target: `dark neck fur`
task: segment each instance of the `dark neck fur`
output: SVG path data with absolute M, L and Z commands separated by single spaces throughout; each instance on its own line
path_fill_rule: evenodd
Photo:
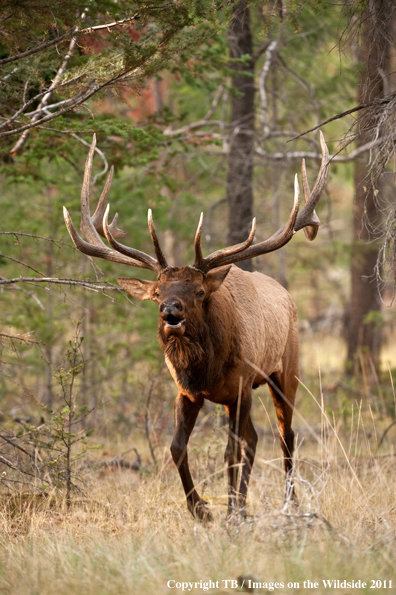
M 189 333 L 187 328 L 185 334 L 181 337 L 171 337 L 167 340 L 159 328 L 158 338 L 165 355 L 169 360 L 176 371 L 179 384 L 186 390 L 192 393 L 197 394 L 207 390 L 213 382 L 211 371 L 214 357 L 214 351 L 208 328 L 205 323 L 198 333 L 194 327 L 193 334 Z
M 198 394 L 209 391 L 215 387 L 234 365 L 235 359 L 239 357 L 240 349 L 239 341 L 236 335 L 226 335 L 221 324 L 208 313 L 207 317 L 208 322 L 202 322 L 199 329 L 187 326 L 185 334 L 181 337 L 174 337 L 166 338 L 160 326 L 158 336 L 159 342 L 166 356 L 176 371 L 178 383 L 184 389 L 192 394 Z

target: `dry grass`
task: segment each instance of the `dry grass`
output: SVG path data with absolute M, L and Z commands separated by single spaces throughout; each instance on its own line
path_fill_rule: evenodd
M 226 489 L 222 458 L 226 429 L 207 430 L 203 425 L 192 439 L 191 460 L 194 474 L 214 513 L 214 522 L 206 526 L 198 523 L 187 512 L 180 483 L 166 450 L 160 469 L 147 468 L 138 473 L 118 469 L 92 473 L 87 479 L 86 498 L 76 497 L 69 512 L 58 498 L 25 499 L 17 497 L 4 500 L 0 522 L 0 593 L 5 594 L 92 594 L 171 593 L 179 590 L 166 587 L 169 580 L 184 582 L 219 581 L 219 588 L 209 589 L 209 593 L 237 592 L 223 580 L 253 575 L 256 581 L 284 583 L 276 591 L 280 593 L 303 592 L 305 580 L 319 583 L 316 593 L 325 592 L 322 579 L 359 580 L 368 581 L 367 593 L 379 590 L 368 589 L 372 580 L 392 580 L 396 586 L 396 489 L 395 458 L 390 438 L 378 451 L 378 440 L 390 420 L 384 417 L 375 421 L 368 407 L 363 407 L 344 423 L 316 405 L 316 424 L 309 425 L 297 414 L 295 427 L 299 428 L 296 461 L 296 481 L 300 502 L 300 509 L 283 503 L 284 488 L 279 445 L 271 430 L 263 432 L 251 484 L 247 518 L 225 522 Z M 296 583 L 295 588 L 286 587 L 288 582 Z M 341 593 L 352 592 L 347 589 L 336 589 Z M 268 584 L 260 593 L 272 589 Z M 204 592 L 199 587 L 190 592 Z
M 395 425 L 384 436 L 394 417 L 396 403 L 390 385 L 371 396 L 334 387 L 334 378 L 342 378 L 340 350 L 324 344 L 335 361 L 326 357 L 329 373 L 325 379 L 309 380 L 309 388 L 300 387 L 294 426 L 297 442 L 295 481 L 300 502 L 299 509 L 284 501 L 284 478 L 272 403 L 265 387 L 256 392 L 254 418 L 259 434 L 259 446 L 251 481 L 246 518 L 237 517 L 226 523 L 226 478 L 223 463 L 227 429 L 221 424 L 220 412 L 204 412 L 190 442 L 190 460 L 195 481 L 214 514 L 214 522 L 205 526 L 196 522 L 187 511 L 181 484 L 169 455 L 170 437 L 167 430 L 157 435 L 156 456 L 161 463 L 154 469 L 146 439 L 134 432 L 129 441 L 119 437 L 108 440 L 98 456 L 100 461 L 137 446 L 145 466 L 138 472 L 110 467 L 85 474 L 85 497 L 76 495 L 69 511 L 58 493 L 35 498 L 21 494 L 3 499 L 0 518 L 0 593 L 6 595 L 89 594 L 98 595 L 155 594 L 181 592 L 167 586 L 168 581 L 185 582 L 218 581 L 218 588 L 209 588 L 208 593 L 234 593 L 238 590 L 222 581 L 247 577 L 267 585 L 256 591 L 263 593 L 274 590 L 270 583 L 284 584 L 274 589 L 279 593 L 305 592 L 304 581 L 318 582 L 314 592 L 334 591 L 338 593 L 392 591 L 388 588 L 371 589 L 371 581 L 392 581 L 393 590 L 396 585 L 396 520 Z M 318 349 L 314 340 L 302 348 L 303 370 L 318 369 Z M 368 582 L 365 589 L 325 588 L 322 581 L 336 579 Z M 163 411 L 164 392 L 161 386 L 159 411 Z M 193 593 L 204 593 L 203 585 L 192 589 Z M 213 424 L 206 423 L 212 416 Z

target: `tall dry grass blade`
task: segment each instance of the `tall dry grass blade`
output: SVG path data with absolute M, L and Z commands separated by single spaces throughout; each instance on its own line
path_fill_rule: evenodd
M 353 439 L 353 433 L 354 415 L 354 404 L 352 403 L 351 417 L 351 421 L 350 438 L 348 452 L 348 458 L 350 458 L 351 454 L 352 443 Z
M 325 425 L 325 419 L 323 415 L 324 407 L 324 399 L 322 383 L 321 369 L 320 365 L 319 354 L 319 350 L 317 350 L 318 369 L 319 377 L 320 394 L 321 400 L 321 449 L 320 453 L 321 457 L 321 464 L 323 467 L 323 445 L 327 452 L 326 436 Z
M 387 364 L 391 382 L 393 396 L 394 402 L 395 417 L 396 415 L 396 398 L 394 386 L 393 378 L 390 367 L 390 363 L 388 362 Z
M 312 426 L 304 417 L 299 411 L 295 405 L 293 406 L 289 400 L 275 384 L 267 374 L 257 366 L 253 363 L 248 360 L 245 360 L 253 369 L 261 374 L 271 386 L 281 397 L 293 410 L 293 414 L 299 418 L 299 419 L 304 425 L 312 436 L 318 443 L 320 445 L 322 441 Z
M 367 374 L 366 363 L 362 353 L 360 349 L 358 352 L 358 357 L 362 375 L 363 379 L 363 384 L 365 392 L 370 392 L 370 383 L 368 379 Z
M 359 405 L 356 400 L 356 402 L 358 409 L 358 419 L 356 432 L 355 447 L 355 459 L 357 456 L 357 452 L 358 438 L 360 427 L 361 420 L 362 416 L 361 417 L 362 402 L 362 398 Z
M 268 420 L 273 436 L 275 443 L 276 439 L 275 434 L 272 423 L 267 410 L 264 403 L 261 398 L 262 397 L 258 397 L 259 400 L 264 410 Z
M 375 400 L 376 405 L 378 414 L 381 419 L 386 412 L 386 408 L 384 396 L 378 377 L 377 373 L 372 356 L 370 355 L 369 361 L 371 370 L 372 377 L 373 377 L 376 385 L 379 396 L 380 403 L 382 404 L 379 408 L 378 399 Z
M 378 455 L 378 450 L 379 446 L 377 434 L 376 427 L 372 410 L 371 406 L 369 403 L 369 408 L 373 425 L 374 432 L 376 443 L 376 452 Z
M 365 492 L 361 483 L 354 469 L 353 468 L 338 434 L 337 429 L 334 423 L 334 427 L 332 426 L 330 421 L 327 416 L 326 412 L 323 410 L 325 416 L 329 425 L 332 429 L 335 436 L 339 444 L 354 478 L 359 486 L 367 502 L 369 502 L 368 497 Z M 315 401 L 320 408 L 320 404 L 311 392 L 299 378 L 299 382 L 311 396 Z

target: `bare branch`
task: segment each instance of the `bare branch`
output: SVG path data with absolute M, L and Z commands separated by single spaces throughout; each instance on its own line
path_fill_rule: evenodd
M 58 70 L 49 88 L 43 97 L 35 114 L 32 118 L 32 122 L 36 122 L 39 118 L 41 114 L 45 109 L 52 95 L 53 91 L 60 81 L 67 67 L 68 62 L 74 52 L 77 42 L 77 37 L 76 35 L 71 38 L 68 50 L 59 69 Z M 29 130 L 25 130 L 20 138 L 9 152 L 13 157 L 21 150 L 26 142 L 29 135 Z M 23 104 L 26 105 L 26 95 L 27 81 L 25 85 L 25 90 L 23 98 Z M 81 16 L 82 20 L 85 16 L 85 11 Z
M 15 284 L 13 285 L 12 285 L 11 289 L 23 292 L 24 293 L 33 299 L 43 311 L 46 310 L 44 306 L 37 296 L 32 292 L 31 292 L 19 287 L 19 286 Z M 0 276 L 0 281 L 5 279 L 4 277 Z
M 7 127 L 13 122 L 16 121 L 19 116 L 24 113 L 27 107 L 35 102 L 40 98 L 44 96 L 48 91 L 46 90 L 40 93 L 39 93 L 25 103 L 20 109 L 16 111 L 12 117 L 8 118 L 9 119 L 2 117 L 0 118 L 6 121 L 0 125 L 0 129 Z M 87 73 L 87 72 L 78 75 L 64 82 L 53 88 L 53 91 L 75 82 Z M 73 98 L 73 103 L 80 97 L 81 93 L 79 93 Z M 20 131 L 20 129 L 11 131 L 11 134 L 15 134 Z M 0 136 L 9 136 L 10 134 L 1 134 Z
M 70 242 L 66 242 L 52 238 L 45 237 L 43 236 L 39 236 L 34 234 L 30 234 L 22 232 L 18 232 L 2 231 L 0 229 L 0 235 L 1 235 L 24 236 L 36 239 L 40 239 L 55 243 L 56 244 L 61 244 L 71 248 L 74 249 L 74 247 Z
M 271 153 L 265 151 L 259 147 L 256 147 L 255 151 L 258 155 L 267 159 L 278 161 L 284 160 L 305 159 L 322 160 L 322 155 L 319 153 L 311 151 L 302 151 L 288 152 L 284 153 L 280 152 Z M 345 144 L 336 154 L 329 156 L 329 160 L 333 162 L 346 163 L 354 160 L 359 156 L 371 150 L 382 143 L 384 139 L 380 138 L 375 141 L 372 141 L 365 144 L 352 151 L 347 156 L 340 156 L 339 153 L 346 148 Z M 396 135 L 394 137 L 396 140 Z
M 70 111 L 83 103 L 98 91 L 114 83 L 122 78 L 122 75 L 119 74 L 106 81 L 100 84 L 96 84 L 83 94 L 74 98 L 74 102 L 70 105 L 52 114 L 50 114 L 38 120 L 22 126 L 16 129 L 0 133 L 0 138 L 11 136 L 15 135 L 35 127 L 39 124 L 52 120 Z M 4 125 L 7 125 L 16 118 L 13 117 Z M 23 112 L 22 107 L 18 114 Z
M 295 136 L 286 142 L 290 142 L 299 138 L 309 133 L 318 129 L 331 122 L 342 118 L 355 112 L 359 111 L 368 107 L 384 105 L 390 103 L 396 99 L 396 91 L 386 97 L 378 101 L 378 100 L 360 105 L 345 111 L 322 122 L 316 126 L 300 134 Z
M 0 257 L 10 260 L 27 268 L 39 274 L 40 275 L 44 276 L 45 275 L 38 270 L 31 266 L 23 262 L 6 255 L 0 253 Z
M 111 290 L 121 291 L 120 287 L 114 284 L 107 282 L 99 286 L 96 282 L 85 281 L 81 281 L 73 279 L 62 279 L 49 277 L 41 278 L 34 278 L 20 277 L 11 279 L 0 278 L 0 285 L 7 285 L 24 282 L 29 283 L 50 283 L 63 285 L 76 286 L 80 286 L 94 291 Z
M 272 59 L 273 59 L 273 54 L 276 50 L 278 44 L 278 40 L 273 40 L 268 46 L 266 53 L 264 64 L 260 74 L 259 81 L 259 85 L 261 104 L 260 116 L 260 121 L 263 126 L 265 135 L 269 131 L 268 127 L 266 123 L 267 101 L 265 88 L 265 84 L 269 71 Z
M 17 443 L 10 439 L 6 436 L 2 434 L 0 434 L 0 438 L 6 442 L 22 452 L 28 456 L 32 459 L 35 460 L 35 455 L 25 449 Z
M 4 333 L 0 332 L 0 337 L 2 337 L 6 338 L 10 340 L 15 340 L 20 341 L 25 343 L 34 344 L 40 344 L 38 343 L 40 342 L 29 339 L 28 340 L 25 336 L 15 335 L 11 335 Z
M 215 96 L 213 100 L 210 108 L 202 120 L 192 123 L 175 130 L 170 126 L 163 131 L 164 135 L 169 136 L 173 136 L 177 135 L 202 127 L 202 126 L 213 125 L 221 126 L 222 122 L 218 121 L 214 121 L 210 120 L 218 105 L 224 93 L 225 89 L 225 85 L 221 84 L 216 92 Z

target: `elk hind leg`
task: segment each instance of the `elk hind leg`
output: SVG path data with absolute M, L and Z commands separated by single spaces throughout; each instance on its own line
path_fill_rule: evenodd
M 238 498 L 238 506 L 242 509 L 244 509 L 246 505 L 246 498 L 251 471 L 254 461 L 258 437 L 250 416 L 249 416 L 243 436 L 243 443 L 242 448 L 243 452 L 240 488 Z
M 275 373 L 270 376 L 268 386 L 274 403 L 278 421 L 280 441 L 284 459 L 284 465 L 286 476 L 286 498 L 290 497 L 297 503 L 293 479 L 294 433 L 291 426 L 296 392 L 298 385 L 298 381 L 296 376 L 291 374 L 287 376 L 283 373 Z
M 242 391 L 238 399 L 231 406 L 224 406 L 229 416 L 229 436 L 227 446 L 225 453 L 225 460 L 228 466 L 228 507 L 227 516 L 230 517 L 235 510 L 239 501 L 237 489 L 238 473 L 242 458 L 242 453 L 243 439 L 250 416 L 251 404 L 252 403 L 251 392 Z M 242 467 L 241 487 L 243 481 L 245 486 L 244 491 L 246 496 L 248 477 L 249 473 L 244 469 L 245 465 L 245 458 Z

